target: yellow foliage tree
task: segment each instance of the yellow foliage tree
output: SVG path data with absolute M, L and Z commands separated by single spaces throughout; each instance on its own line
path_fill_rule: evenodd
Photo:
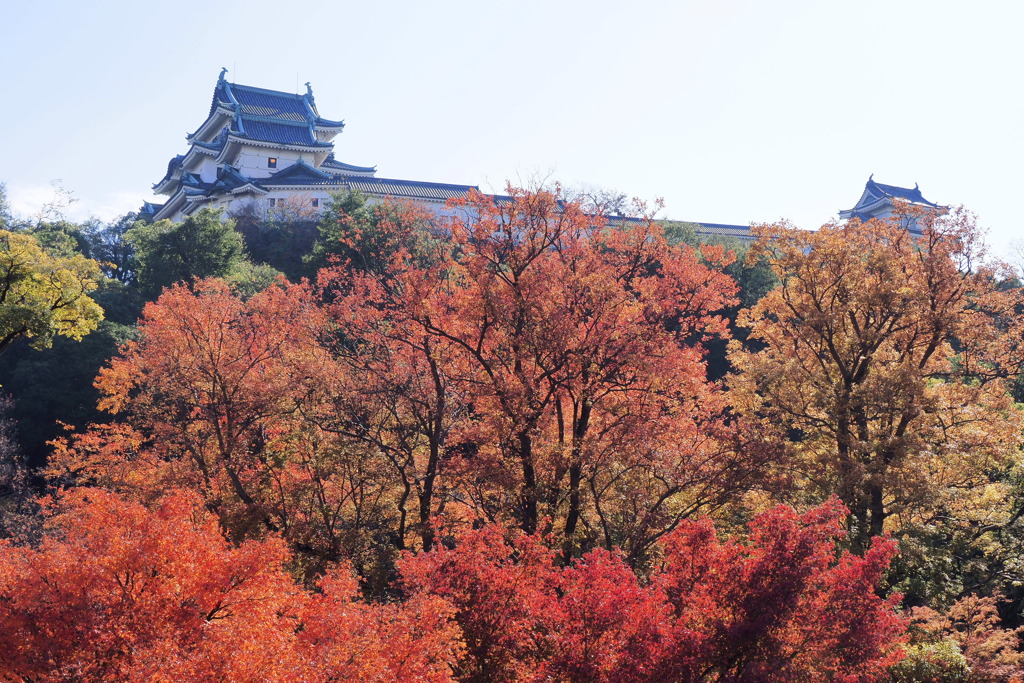
M 60 335 L 79 339 L 95 329 L 103 316 L 102 308 L 88 295 L 98 287 L 101 273 L 98 263 L 78 254 L 70 257 L 55 256 L 45 251 L 31 235 L 0 230 L 0 352 L 4 351 L 20 336 L 31 337 L 33 348 L 47 348 L 52 344 L 53 336 Z
M 872 536 L 937 516 L 999 515 L 1008 492 L 986 475 L 1011 465 L 1021 440 L 1022 415 L 1008 395 L 1006 380 L 1017 373 L 1017 317 L 1018 292 L 999 289 L 999 272 L 979 264 L 980 248 L 972 215 L 957 210 L 948 215 L 915 214 L 924 234 L 919 238 L 901 227 L 900 219 L 827 225 L 817 232 L 798 230 L 784 224 L 763 226 L 751 257 L 764 256 L 782 284 L 739 318 L 751 331 L 747 348 L 733 342 L 730 358 L 737 371 L 730 382 L 739 403 L 767 426 L 785 433 L 799 481 L 812 498 L 837 493 L 849 508 L 852 545 L 864 549 Z

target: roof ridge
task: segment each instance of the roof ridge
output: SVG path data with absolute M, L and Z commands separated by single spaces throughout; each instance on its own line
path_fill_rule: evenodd
M 479 191 L 479 186 L 451 183 L 445 183 L 430 181 L 407 180 L 394 178 L 371 177 L 369 178 L 353 178 L 352 180 L 356 182 L 387 182 L 411 184 L 435 186 L 439 187 L 460 188 L 472 188 Z
M 299 100 L 305 100 L 305 95 L 289 93 L 285 91 L 275 90 L 254 86 L 250 86 L 236 83 L 232 83 L 231 86 L 237 88 L 247 91 L 284 97 Z

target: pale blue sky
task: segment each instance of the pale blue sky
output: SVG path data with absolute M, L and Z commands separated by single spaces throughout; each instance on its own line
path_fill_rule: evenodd
M 189 1 L 177 2 L 0 0 L 2 86 L 0 175 L 17 209 L 28 214 L 51 195 L 54 178 L 79 197 L 73 213 L 107 218 L 139 207 L 173 155 L 186 151 L 184 136 L 204 120 L 221 66 L 232 81 L 287 91 L 311 81 L 321 115 L 348 122 L 335 147 L 341 161 L 378 167 L 379 176 L 479 185 L 491 190 L 537 177 L 614 189 L 644 198 L 663 197 L 672 218 L 741 224 L 787 217 L 803 227 L 816 227 L 855 203 L 869 174 L 881 182 L 912 187 L 916 181 L 931 201 L 968 205 L 992 231 L 990 240 L 1000 253 L 1020 237 L 1024 108 L 1024 4 L 1015 2 L 743 0 L 714 2 L 465 2 Z

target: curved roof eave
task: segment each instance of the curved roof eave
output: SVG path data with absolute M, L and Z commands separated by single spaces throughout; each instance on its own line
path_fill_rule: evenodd
M 223 125 L 235 118 L 236 113 L 225 105 L 222 104 L 213 110 L 205 121 L 193 133 L 186 135 L 186 141 L 191 142 L 197 138 L 201 141 L 208 142 L 215 134 L 219 132 Z M 209 134 L 213 128 L 214 135 Z M 214 125 L 215 119 L 217 119 L 216 125 Z
M 178 210 L 179 207 L 184 204 L 184 189 L 179 187 L 178 191 L 170 197 L 166 203 L 154 214 L 153 219 L 155 221 L 167 218 Z

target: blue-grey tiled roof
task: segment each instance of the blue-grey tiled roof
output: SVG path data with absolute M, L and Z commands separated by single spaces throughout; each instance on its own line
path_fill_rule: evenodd
M 186 197 L 208 197 L 225 194 L 245 185 L 250 184 L 258 186 L 258 184 L 241 174 L 235 167 L 226 166 L 218 169 L 216 181 L 209 183 L 204 182 L 189 174 L 193 182 L 183 182 L 182 186 Z
M 205 184 L 201 193 L 205 196 L 212 196 L 229 192 L 248 184 L 255 184 L 248 178 L 240 173 L 236 168 L 229 166 L 225 166 L 218 169 L 217 178 L 213 183 Z
M 938 208 L 938 205 L 925 199 L 917 185 L 912 189 L 878 183 L 874 181 L 873 177 L 868 180 L 867 187 L 868 191 L 880 198 L 884 197 L 901 199 L 915 203 L 922 204 Z
M 220 151 L 224 146 L 230 131 L 228 127 L 225 127 L 211 142 L 203 142 L 195 139 L 192 143 L 196 146 L 213 151 Z
M 311 119 L 309 110 L 301 96 L 279 92 L 234 85 L 232 89 L 235 98 L 240 106 L 240 110 L 243 116 L 255 116 L 270 117 L 282 120 L 300 122 L 307 122 Z
M 466 195 L 471 189 L 478 190 L 475 186 L 460 185 L 393 179 L 350 177 L 347 181 L 351 189 L 368 194 L 405 198 L 443 200 Z
M 309 125 L 291 125 L 287 123 L 269 121 L 261 119 L 243 119 L 242 136 L 252 140 L 279 144 L 296 145 L 311 147 L 330 147 L 330 144 L 317 141 Z
M 699 234 L 706 234 L 732 237 L 743 240 L 753 240 L 754 236 L 751 234 L 749 226 L 700 222 L 693 222 L 699 228 L 695 231 Z
M 183 172 L 180 178 L 180 184 L 191 187 L 206 187 L 207 185 L 196 175 L 188 171 L 183 171 Z
M 167 171 L 164 177 L 152 186 L 155 188 L 169 179 L 178 168 L 180 168 L 184 159 L 185 155 L 177 155 L 172 158 L 168 164 Z
M 231 132 L 253 140 L 272 143 L 324 147 L 330 147 L 329 143 L 318 142 L 314 132 L 317 127 L 338 128 L 345 126 L 343 122 L 320 118 L 310 88 L 302 95 L 231 83 L 224 78 L 226 71 L 222 71 L 216 85 L 210 112 L 210 117 L 220 106 L 232 112 Z M 204 147 L 210 148 L 211 143 L 198 143 Z M 195 137 L 195 132 L 189 138 Z

